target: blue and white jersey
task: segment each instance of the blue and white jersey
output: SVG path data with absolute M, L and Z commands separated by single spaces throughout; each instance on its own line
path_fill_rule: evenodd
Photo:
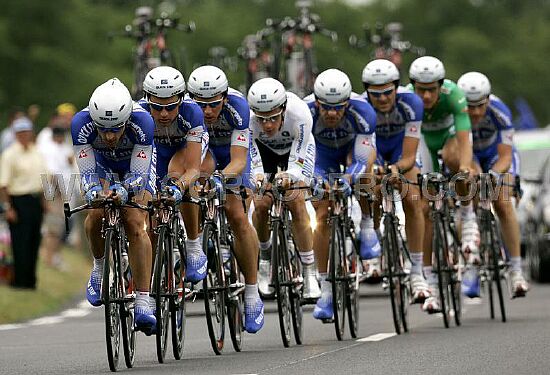
M 205 126 L 203 113 L 200 107 L 192 100 L 183 100 L 179 107 L 176 119 L 169 125 L 155 124 L 154 135 L 154 140 L 157 151 L 157 175 L 159 179 L 164 178 L 168 171 L 168 166 L 171 159 L 176 152 L 186 146 L 187 142 L 196 142 L 202 144 L 202 159 L 207 150 L 209 137 Z M 141 100 L 137 103 L 146 111 L 150 112 L 150 108 L 145 98 Z
M 346 173 L 355 174 L 365 172 L 369 154 L 375 150 L 375 138 L 376 116 L 375 111 L 369 103 L 353 93 L 341 122 L 335 127 L 326 126 L 316 106 L 314 97 L 310 96 L 305 98 L 313 118 L 313 125 L 312 132 L 314 136 L 316 147 L 316 165 L 315 170 L 317 174 L 324 175 L 328 173 L 337 172 L 337 166 L 345 163 L 348 153 L 352 152 L 352 165 L 347 168 Z
M 71 130 L 74 152 L 81 176 L 82 191 L 87 191 L 91 187 L 100 183 L 100 178 L 113 179 L 132 178 L 132 184 L 136 184 L 149 190 L 154 190 L 156 154 L 153 138 L 154 130 L 154 122 L 149 113 L 135 102 L 132 113 L 125 127 L 124 133 L 115 148 L 110 148 L 101 138 L 87 108 L 80 111 L 72 118 Z M 109 172 L 115 176 L 108 176 Z
M 423 115 L 424 110 L 422 99 L 416 94 L 399 87 L 396 97 L 396 101 L 393 109 L 389 112 L 383 113 L 375 109 L 376 113 L 376 143 L 378 158 L 379 162 L 387 162 L 391 164 L 396 163 L 401 157 L 404 137 L 420 138 Z M 368 96 L 365 91 L 361 96 L 368 101 Z
M 500 143 L 512 146 L 514 130 L 512 123 L 511 113 L 508 107 L 495 95 L 490 95 L 489 100 L 489 104 L 484 118 L 476 125 L 472 124 L 473 146 L 474 153 L 478 159 L 486 159 L 491 158 L 498 154 L 497 149 L 498 144 Z

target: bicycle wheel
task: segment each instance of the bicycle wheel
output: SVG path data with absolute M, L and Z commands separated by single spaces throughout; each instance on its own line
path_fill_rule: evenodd
M 440 301 L 440 306 L 445 328 L 449 328 L 450 314 L 448 280 L 448 268 L 445 244 L 445 233 L 441 217 L 437 216 L 434 220 L 433 226 L 434 230 L 433 241 L 433 246 L 432 248 L 435 253 L 436 263 L 438 278 L 438 285 Z
M 135 323 L 134 318 L 135 296 L 133 284 L 133 281 L 129 267 L 124 276 L 126 284 L 125 293 L 125 299 L 129 299 L 123 304 L 121 304 L 121 309 L 120 314 L 123 319 L 122 329 L 123 345 L 126 368 L 132 368 L 134 363 L 135 358 L 136 334 L 134 327 Z M 121 250 L 125 245 L 126 239 L 124 237 L 120 242 Z
M 302 345 L 303 341 L 303 312 L 301 300 L 302 290 L 302 284 L 297 282 L 297 280 L 301 279 L 302 272 L 301 271 L 301 265 L 297 251 L 292 252 L 288 251 L 291 280 L 291 284 L 289 287 L 290 292 L 291 310 L 292 323 L 296 345 Z M 296 249 L 295 243 L 293 246 L 288 248 Z M 291 237 L 288 241 L 294 241 Z
M 497 236 L 496 232 L 495 223 L 493 222 L 491 226 L 491 251 L 490 255 L 492 260 L 491 266 L 493 270 L 492 279 L 495 283 L 498 296 L 502 322 L 506 322 L 506 315 L 504 297 L 502 283 L 501 261 L 503 258 L 501 252 L 500 240 Z
M 385 233 L 383 242 L 385 255 L 386 276 L 388 280 L 390 292 L 390 298 L 392 309 L 392 314 L 395 330 L 397 334 L 401 334 L 402 323 L 401 306 L 401 284 L 398 276 L 397 275 L 397 258 L 396 254 L 398 251 L 397 244 L 392 233 L 394 230 L 392 218 L 387 217 L 387 218 L 384 222 Z
M 233 347 L 236 352 L 240 352 L 242 348 L 243 319 L 242 312 L 244 309 L 244 294 L 242 290 L 237 290 L 233 292 L 228 300 L 227 309 L 229 330 Z M 241 283 L 244 287 L 244 279 L 241 273 L 235 256 L 234 255 L 233 246 L 231 246 L 230 275 L 230 284 L 235 289 L 240 288 Z
M 332 296 L 334 319 L 335 328 L 337 339 L 341 341 L 344 335 L 344 328 L 346 305 L 346 283 L 347 283 L 344 263 L 345 261 L 345 252 L 342 229 L 339 219 L 335 218 L 331 222 L 330 253 L 329 264 L 331 284 L 332 284 Z
M 118 243 L 116 239 L 116 233 L 112 230 L 107 230 L 105 241 L 105 252 L 104 267 L 102 285 L 102 297 L 105 308 L 105 328 L 108 360 L 110 370 L 114 372 L 117 370 L 119 358 L 121 328 L 120 309 L 116 301 L 122 289 L 120 282 L 121 278 L 120 259 L 120 249 L 118 249 Z
M 186 315 L 184 278 L 182 276 L 179 284 L 175 284 L 174 292 L 171 297 L 170 311 L 172 339 L 172 345 L 174 357 L 177 360 L 181 359 L 183 355 L 183 350 L 185 338 L 185 325 Z M 177 216 L 174 217 L 176 221 L 173 226 L 174 230 L 172 235 L 173 247 L 178 249 L 180 258 L 180 268 L 179 275 L 185 275 L 185 262 L 183 261 L 185 258 L 185 243 L 182 229 L 179 224 L 179 220 Z
M 163 226 L 159 229 L 153 280 L 153 290 L 155 295 L 156 309 L 155 316 L 157 317 L 156 326 L 156 340 L 157 358 L 159 363 L 163 363 L 165 358 L 167 348 L 169 316 L 169 309 L 168 288 L 169 256 L 168 252 L 172 251 L 170 244 L 170 239 L 167 227 Z
M 449 250 L 450 283 L 449 287 L 451 300 L 454 313 L 454 319 L 456 326 L 461 326 L 462 301 L 461 280 L 460 274 L 461 274 L 459 267 L 460 259 L 460 252 L 459 248 L 458 237 L 453 227 L 449 226 L 449 231 L 451 234 L 452 243 L 446 245 Z
M 358 254 L 354 250 L 352 245 L 351 254 L 346 254 L 348 257 L 348 264 L 349 272 L 352 276 L 347 284 L 346 297 L 346 303 L 348 315 L 348 322 L 351 338 L 357 338 L 358 334 L 359 310 L 359 302 L 360 268 L 361 260 Z M 347 234 L 344 243 L 353 243 L 352 237 Z
M 207 274 L 203 282 L 203 286 L 205 309 L 206 318 L 211 345 L 213 350 L 217 355 L 221 354 L 224 346 L 225 326 L 225 296 L 226 290 L 225 277 L 219 244 L 219 240 L 217 230 L 210 222 L 204 225 L 203 234 L 203 249 L 208 258 L 208 267 Z
M 289 347 L 291 338 L 291 316 L 292 312 L 291 291 L 289 287 L 290 283 L 289 264 L 287 244 L 283 229 L 279 222 L 274 222 L 272 230 L 272 263 L 274 279 L 274 285 L 277 303 L 280 329 L 284 347 Z

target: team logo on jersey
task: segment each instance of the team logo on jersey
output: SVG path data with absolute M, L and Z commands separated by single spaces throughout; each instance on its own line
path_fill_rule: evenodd
M 84 158 L 88 156 L 86 152 L 84 151 L 86 150 L 81 150 L 79 154 L 79 159 Z
M 264 94 L 263 96 L 262 94 L 260 98 L 263 100 L 267 99 L 267 95 Z
M 105 111 L 105 116 L 110 116 L 108 117 L 112 116 L 112 111 Z
M 247 140 L 244 133 L 240 133 L 237 137 L 237 141 L 242 142 L 246 142 Z
M 141 150 L 136 157 L 138 158 L 147 159 L 147 155 L 146 154 L 143 150 Z
M 330 93 L 336 93 L 336 88 L 330 88 Z
M 168 84 L 168 80 L 166 79 L 161 79 L 161 84 L 163 85 L 167 85 Z
M 370 143 L 368 139 L 366 137 L 362 142 L 362 144 L 368 146 Z
M 416 126 L 411 126 L 410 128 L 410 132 L 415 133 L 416 133 L 418 129 L 417 128 Z
M 206 81 L 203 83 L 204 87 L 209 87 L 210 86 L 210 82 L 208 81 Z
M 304 165 L 305 160 L 302 158 L 298 158 L 296 162 L 296 164 L 300 166 L 301 167 L 305 166 Z

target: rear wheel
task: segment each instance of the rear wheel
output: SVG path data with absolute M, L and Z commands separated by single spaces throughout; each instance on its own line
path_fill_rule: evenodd
M 290 286 L 290 273 L 287 244 L 283 228 L 279 222 L 274 222 L 272 231 L 273 239 L 272 238 L 273 254 L 272 256 L 273 264 L 274 285 L 277 303 L 280 329 L 284 347 L 289 347 L 291 338 L 291 329 L 292 299 Z
M 402 296 L 401 284 L 398 275 L 396 256 L 397 250 L 397 244 L 395 241 L 395 236 L 391 235 L 394 230 L 391 218 L 389 218 L 384 222 L 385 226 L 385 232 L 384 240 L 386 275 L 389 284 L 390 294 L 390 299 L 392 307 L 392 313 L 395 330 L 397 334 L 402 334 L 402 317 L 401 310 Z
M 236 352 L 240 352 L 242 348 L 243 320 L 242 312 L 244 308 L 244 293 L 240 291 L 235 295 L 230 297 L 227 306 L 227 310 L 230 334 L 233 347 Z M 235 288 L 240 288 L 240 284 L 244 285 L 244 279 L 241 273 L 233 250 L 231 251 L 230 270 L 230 284 Z
M 183 354 L 183 350 L 185 338 L 185 320 L 186 316 L 185 305 L 185 290 L 183 276 L 178 284 L 175 284 L 174 294 L 172 294 L 171 303 L 171 321 L 172 341 L 173 353 L 176 360 L 182 359 Z M 178 221 L 178 223 L 173 226 L 174 230 L 174 235 L 172 238 L 174 245 L 178 250 L 180 258 L 180 266 L 179 275 L 185 275 L 184 265 L 185 266 L 184 258 L 185 260 L 185 243 L 183 233 Z M 178 220 L 177 215 L 175 220 Z
M 291 310 L 292 322 L 295 340 L 297 345 L 301 345 L 303 342 L 303 312 L 301 300 L 302 290 L 302 286 L 296 282 L 301 276 L 301 265 L 298 254 L 295 250 L 294 253 L 288 253 L 290 262 L 289 262 L 291 277 L 291 284 L 289 287 L 291 294 Z M 294 240 L 292 239 L 288 239 L 289 242 Z M 292 248 L 296 249 L 295 244 Z
M 338 219 L 334 218 L 331 223 L 330 254 L 329 262 L 330 276 L 332 287 L 332 297 L 334 318 L 335 330 L 337 339 L 341 341 L 344 335 L 344 328 L 346 305 L 346 282 L 347 284 L 345 266 L 345 252 L 342 228 Z
M 210 224 L 206 224 L 203 231 L 203 249 L 208 258 L 208 269 L 206 277 L 203 282 L 203 286 L 206 318 L 212 349 L 217 355 L 221 355 L 224 346 L 225 326 L 225 297 L 226 292 L 225 277 L 217 230 Z
M 102 284 L 102 298 L 105 309 L 105 326 L 107 353 L 110 371 L 116 371 L 118 366 L 121 330 L 121 320 L 120 309 L 116 301 L 120 297 L 120 292 L 122 289 L 120 282 L 122 278 L 121 272 L 120 253 L 116 236 L 113 230 L 108 230 L 105 239 L 105 247 L 104 270 Z
M 493 278 L 492 278 L 495 283 L 498 296 L 502 322 L 506 322 L 506 317 L 505 304 L 502 283 L 502 277 L 503 273 L 501 268 L 504 264 L 504 257 L 501 250 L 501 244 L 499 239 L 497 236 L 495 228 L 495 223 L 493 222 L 491 229 L 491 253 L 493 273 Z
M 460 254 L 458 238 L 455 234 L 454 230 L 451 226 L 450 230 L 452 234 L 452 243 L 448 247 L 450 251 L 449 256 L 449 266 L 451 271 L 450 276 L 450 292 L 454 314 L 454 319 L 456 326 L 461 326 L 462 300 L 461 281 L 460 274 L 461 276 L 460 265 Z
M 136 334 L 134 327 L 135 324 L 134 317 L 135 297 L 133 281 L 130 268 L 128 268 L 124 274 L 125 287 L 125 297 L 129 300 L 121 305 L 121 310 L 120 314 L 123 320 L 122 329 L 123 344 L 125 361 L 127 368 L 132 368 L 134 363 L 135 358 Z M 126 239 L 125 238 L 118 243 L 121 243 L 121 250 L 125 244 Z

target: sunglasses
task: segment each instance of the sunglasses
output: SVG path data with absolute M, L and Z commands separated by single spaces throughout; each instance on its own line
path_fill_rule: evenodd
M 375 98 L 379 98 L 382 96 L 389 96 L 394 92 L 395 88 L 391 87 L 393 88 L 390 88 L 383 90 L 367 89 L 367 91 L 371 96 Z
M 270 122 L 275 123 L 278 119 L 281 114 L 282 114 L 283 110 L 282 110 L 277 113 L 270 116 L 263 116 L 256 114 L 255 114 L 259 122 L 264 123 Z
M 99 124 L 95 122 L 94 123 L 95 125 L 97 130 L 100 132 L 105 133 L 117 133 L 123 130 L 125 125 L 126 125 L 126 122 L 123 122 L 113 127 L 107 128 L 108 127 L 104 127 Z
M 204 109 L 204 108 L 208 107 L 212 108 L 216 108 L 217 107 L 223 102 L 224 98 L 221 99 L 209 102 L 200 101 L 196 100 L 195 101 L 200 107 Z
M 468 107 L 472 108 L 479 107 L 487 103 L 488 101 L 488 99 L 487 98 L 476 102 L 469 102 L 467 103 Z
M 149 101 L 148 100 L 148 105 L 153 109 L 157 111 L 161 111 L 164 109 L 169 112 L 172 111 L 177 108 L 180 104 L 181 100 L 179 98 L 178 101 L 172 103 L 164 104 L 160 104 Z
M 322 108 L 327 111 L 333 110 L 335 111 L 339 111 L 345 108 L 347 104 L 347 101 L 345 102 L 334 104 L 329 104 L 318 100 L 319 103 Z

